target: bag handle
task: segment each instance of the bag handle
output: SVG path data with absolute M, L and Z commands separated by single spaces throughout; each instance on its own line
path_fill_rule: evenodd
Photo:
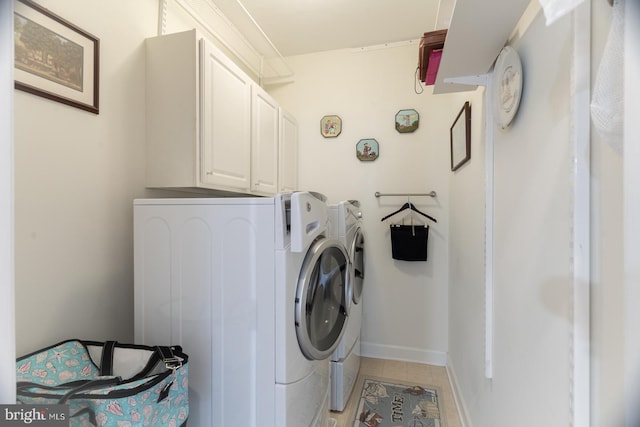
M 25 381 L 18 381 L 16 389 L 18 393 L 32 389 L 39 389 L 51 391 L 69 389 L 77 387 L 92 380 L 78 380 L 75 381 L 64 383 L 53 386 L 41 384 L 34 383 Z
M 166 368 L 174 371 L 180 368 L 183 364 L 182 359 L 176 356 L 173 352 L 172 348 L 167 346 L 156 346 L 156 353 L 165 365 Z
M 166 346 L 156 346 L 153 353 L 149 359 L 145 367 L 137 374 L 129 380 L 134 380 L 141 379 L 148 376 L 153 370 L 159 362 L 164 362 L 166 368 L 174 372 L 183 365 L 183 358 L 176 356 L 174 352 L 182 353 L 182 348 L 179 346 L 174 346 L 170 347 Z
M 113 375 L 113 369 L 114 353 L 117 341 L 105 341 L 103 347 L 101 357 L 100 376 L 109 376 Z
M 89 381 L 69 391 L 62 396 L 59 400 L 58 404 L 66 404 L 68 400 L 81 392 L 89 390 L 106 386 L 118 385 L 122 381 L 118 376 L 113 378 L 105 379 L 100 379 Z
M 173 350 L 181 351 L 181 347 L 158 346 L 153 347 L 154 352 L 146 366 L 141 372 L 134 377 L 134 378 L 146 376 L 160 360 L 164 363 L 167 369 L 174 371 L 182 366 L 182 359 L 175 356 Z M 100 372 L 100 376 L 112 376 L 113 372 L 114 354 L 117 343 L 117 341 L 105 341 L 102 350 Z

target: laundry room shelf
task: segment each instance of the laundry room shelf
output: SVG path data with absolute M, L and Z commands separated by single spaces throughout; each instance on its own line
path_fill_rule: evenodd
M 531 0 L 512 0 L 507 2 L 502 0 L 488 0 L 480 2 L 476 0 L 457 0 L 453 12 L 449 26 L 435 83 L 433 93 L 438 94 L 473 90 L 478 86 L 449 83 L 445 80 L 450 78 L 480 75 L 488 72 L 491 68 L 500 51 L 504 46 Z

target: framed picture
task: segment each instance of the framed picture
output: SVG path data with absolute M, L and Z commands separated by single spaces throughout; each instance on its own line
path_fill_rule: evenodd
M 395 124 L 396 130 L 400 133 L 409 133 L 413 132 L 418 129 L 419 125 L 419 114 L 416 110 L 412 109 L 405 109 L 398 112 L 395 117 Z
M 454 171 L 459 168 L 470 159 L 471 155 L 471 108 L 469 102 L 466 102 L 454 121 L 450 129 L 451 163 L 451 170 Z
M 378 142 L 374 139 L 361 139 L 356 145 L 356 155 L 359 160 L 364 161 L 373 161 L 379 157 L 379 146 Z
M 342 121 L 340 117 L 336 115 L 330 115 L 324 116 L 321 120 L 321 133 L 323 137 L 328 138 L 337 137 L 341 132 L 342 125 Z
M 24 91 L 97 114 L 99 113 L 99 39 L 72 24 L 30 0 L 19 0 L 15 3 L 14 16 L 14 59 L 15 88 Z

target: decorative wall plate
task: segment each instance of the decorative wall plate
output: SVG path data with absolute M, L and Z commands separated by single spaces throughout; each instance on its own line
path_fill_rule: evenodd
M 523 76 L 520 58 L 516 50 L 509 46 L 505 46 L 501 51 L 496 61 L 493 74 L 493 103 L 494 119 L 497 124 L 503 129 L 507 128 L 513 119 L 518 109 L 522 94 Z
M 398 112 L 395 117 L 395 124 L 396 130 L 400 133 L 407 133 L 414 132 L 419 126 L 419 113 L 414 109 L 405 109 Z
M 336 115 L 326 115 L 321 120 L 321 132 L 322 136 L 326 138 L 337 137 L 341 132 L 342 125 L 342 121 L 340 117 Z
M 361 139 L 356 146 L 356 155 L 359 160 L 364 161 L 372 161 L 378 158 L 379 154 L 379 146 L 378 142 L 374 139 Z

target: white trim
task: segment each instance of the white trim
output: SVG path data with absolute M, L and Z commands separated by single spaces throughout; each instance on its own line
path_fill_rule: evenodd
M 164 35 L 166 32 L 166 25 L 168 6 L 168 0 L 159 0 L 159 5 L 158 28 L 158 36 Z
M 481 74 L 477 75 L 465 76 L 458 77 L 454 77 L 444 78 L 443 81 L 444 83 L 453 84 L 468 85 L 470 90 L 475 90 L 477 86 L 486 86 L 487 82 L 487 77 L 490 74 Z
M 493 97 L 493 69 L 490 73 L 470 76 L 448 78 L 444 79 L 444 83 L 451 83 L 463 85 L 484 86 L 485 90 L 485 182 L 485 271 L 485 351 L 484 370 L 486 379 L 493 379 L 494 307 L 494 265 L 493 261 L 494 249 L 494 134 Z
M 386 345 L 367 342 L 361 342 L 361 355 L 364 357 L 420 363 L 441 366 L 446 366 L 447 360 L 447 354 L 441 351 L 427 350 L 409 347 Z
M 404 47 L 413 45 L 418 46 L 420 41 L 419 39 L 411 39 L 402 41 L 395 42 L 391 42 L 375 45 L 365 46 L 353 48 L 349 48 L 350 52 L 355 53 L 359 53 L 363 52 L 393 48 Z
M 519 41 L 523 35 L 527 32 L 529 28 L 542 10 L 539 0 L 531 0 L 529 4 L 523 13 L 517 24 L 510 35 L 506 44 L 508 45 L 512 45 Z
M 14 168 L 13 159 L 14 153 L 13 128 L 13 1 L 0 2 L 0 72 L 0 237 L 0 295 L 0 404 L 14 404 L 16 397 L 15 387 L 16 381 L 15 361 L 16 357 L 15 342 L 15 287 L 14 246 Z
M 485 355 L 484 366 L 485 378 L 493 379 L 494 309 L 494 209 L 494 127 L 493 104 L 493 69 L 490 73 L 468 77 L 444 79 L 446 83 L 471 84 L 485 87 L 485 197 L 485 302 Z
M 472 427 L 471 418 L 466 404 L 462 394 L 461 388 L 459 385 L 456 373 L 451 359 L 449 358 L 446 368 L 450 384 L 452 389 L 457 411 L 460 416 L 460 420 L 462 427 Z
M 449 28 L 455 4 L 455 0 L 440 0 L 437 13 L 436 18 L 435 30 Z
M 192 0 L 171 0 L 185 12 L 204 30 L 213 37 L 227 49 L 257 76 L 260 72 L 259 65 L 261 55 L 213 2 L 196 3 Z M 196 8 L 196 4 L 205 9 L 199 10 Z
M 494 127 L 493 104 L 493 73 L 487 77 L 485 96 L 485 255 L 485 361 L 484 366 L 485 378 L 493 379 L 494 307 Z
M 625 386 L 624 403 L 625 427 L 636 427 L 640 421 L 640 384 L 638 380 L 640 373 L 640 340 L 637 333 L 640 322 L 640 311 L 638 307 L 640 299 L 640 229 L 638 219 L 640 215 L 640 170 L 637 166 L 640 161 L 640 122 L 637 117 L 640 112 L 640 82 L 637 77 L 640 69 L 640 3 L 635 0 L 626 0 L 624 6 L 625 31 L 624 38 L 624 144 L 623 168 L 624 224 L 624 307 L 625 312 L 624 323 L 624 376 Z
M 572 369 L 570 373 L 570 403 L 572 414 L 571 425 L 575 427 L 588 427 L 590 423 L 590 250 L 590 108 L 591 24 L 591 1 L 585 1 L 573 12 L 574 39 L 572 81 L 572 110 L 573 118 L 572 135 L 574 150 L 574 166 L 573 175 L 574 187 L 572 221 L 573 225 L 572 248 L 572 295 L 573 327 L 570 346 Z
M 233 14 L 234 22 L 213 2 L 209 1 L 205 2 L 194 0 L 171 0 L 171 2 L 183 10 L 209 37 L 214 39 L 225 48 L 246 67 L 262 81 L 280 79 L 293 78 L 294 73 L 288 63 L 241 2 L 236 0 L 237 8 L 241 11 Z M 162 32 L 166 32 L 166 19 L 171 17 L 168 0 L 160 0 L 159 17 L 159 26 Z M 250 29 L 251 34 L 245 35 L 239 30 L 239 26 Z M 269 71 L 269 75 L 264 74 Z

